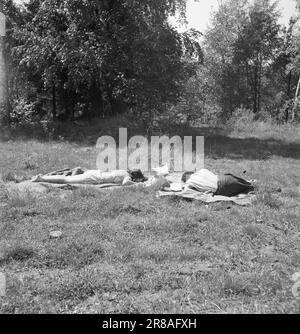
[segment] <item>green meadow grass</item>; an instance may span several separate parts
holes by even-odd
[[[246,178],[257,180],[257,199],[251,207],[240,207],[228,204],[215,204],[208,206],[195,202],[167,198],[157,199],[154,191],[125,189],[101,193],[84,190],[59,192],[55,191],[35,197],[6,192],[5,182],[26,180],[34,175],[66,167],[82,166],[88,168],[95,168],[96,158],[95,139],[99,133],[95,133],[86,141],[79,142],[80,132],[73,140],[36,140],[17,136],[3,139],[0,143],[0,172],[2,179],[0,186],[0,272],[5,273],[7,278],[6,297],[0,297],[0,313],[289,313],[300,313],[300,304],[292,294],[292,275],[300,270],[300,134],[299,127],[275,128],[261,125],[239,130],[205,128],[189,129],[190,134],[206,135],[206,167],[216,173],[231,172]],[[58,230],[63,232],[61,239],[50,239],[49,233]]]

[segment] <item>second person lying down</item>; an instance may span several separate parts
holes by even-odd
[[[203,193],[212,194],[216,196],[234,197],[240,194],[247,194],[250,192],[254,191],[253,185],[249,182],[241,178],[237,177],[232,174],[225,174],[217,175],[206,169],[202,169],[195,173],[184,173],[182,179],[183,184],[184,182],[184,191],[195,191]]]

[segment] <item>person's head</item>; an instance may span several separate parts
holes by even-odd
[[[185,183],[187,182],[194,173],[195,172],[185,172],[182,177],[181,181]]]
[[[128,172],[130,176],[132,181],[138,183],[146,182],[149,179],[147,178],[143,175],[143,174],[141,170],[129,170]]]

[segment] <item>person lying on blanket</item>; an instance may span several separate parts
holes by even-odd
[[[190,173],[188,172],[183,174],[182,181],[185,185],[184,187],[184,191],[195,190],[202,193],[211,194],[218,196],[232,197],[236,196],[240,194],[247,194],[254,191],[254,187],[250,182],[243,179],[235,176],[231,174],[217,175],[213,173],[206,169],[203,169],[195,173]]]
[[[78,167],[74,169],[66,169],[58,171],[45,175],[39,175],[33,178],[32,182],[48,183],[59,184],[77,184],[98,185],[109,184],[126,186],[131,185],[138,183],[142,183],[147,181],[147,179],[140,170],[132,170],[127,171],[123,170],[119,170],[108,172],[103,172],[99,170],[88,170]]]

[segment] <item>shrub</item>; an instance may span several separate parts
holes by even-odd
[[[18,98],[20,99],[15,100],[13,104],[12,105],[12,110],[10,114],[10,121],[12,126],[22,125],[26,125],[31,123],[34,122],[37,115],[36,104],[35,102],[28,102],[24,97]]]

